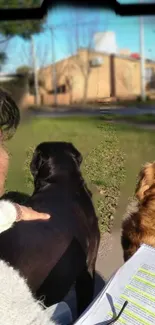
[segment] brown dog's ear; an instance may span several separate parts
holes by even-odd
[[[135,194],[136,198],[140,201],[145,197],[145,193],[154,183],[155,185],[155,162],[151,163],[149,163],[145,164],[143,168],[141,170],[139,174],[137,187],[136,188]]]
[[[73,158],[76,162],[78,166],[80,166],[82,162],[83,159],[81,153],[76,149],[72,143],[68,143],[68,149],[69,153]]]

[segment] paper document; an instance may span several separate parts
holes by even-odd
[[[125,301],[128,301],[128,303],[118,320],[112,324],[119,325],[151,325],[155,324],[155,249],[146,245],[142,245],[132,258],[122,266],[108,284],[84,313],[75,323],[77,325],[105,325],[118,315]]]

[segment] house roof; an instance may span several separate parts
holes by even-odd
[[[130,55],[119,54],[119,53],[117,54],[112,54],[116,57],[129,60],[134,61],[135,61],[135,62],[140,60],[140,56],[134,57],[134,54],[133,56],[131,55],[136,53],[130,53]],[[93,48],[92,50],[91,48],[90,53],[103,56],[108,56],[106,55],[110,56],[110,54],[109,53],[96,51]],[[58,61],[55,63],[56,65],[62,63],[67,60],[72,58],[76,56],[77,54],[74,55],[71,55],[63,59]],[[152,60],[147,58],[145,59],[147,63],[155,63],[155,60]],[[82,47],[78,49],[77,53],[80,51],[86,51],[89,49]],[[52,66],[52,64],[49,65],[44,67],[39,70],[42,71],[45,69],[45,70]]]
[[[140,56],[139,58],[137,58],[131,56],[132,54],[131,52],[130,55],[126,55],[117,53],[118,54],[112,54],[116,57],[127,59],[134,61],[140,60]],[[106,52],[102,52],[96,51],[93,49],[92,48],[90,52],[93,53],[95,53],[99,55],[103,55],[105,56],[109,55],[110,57],[110,54]],[[146,61],[149,62],[155,63],[155,60],[153,60],[146,58]],[[86,50],[87,52],[87,48],[82,47],[78,49],[80,50],[78,51],[82,50]]]
[[[75,54],[76,55],[71,55],[67,57],[65,57],[65,58],[55,62],[55,65],[57,65],[66,61],[69,59],[73,58],[77,55]],[[52,64],[48,64],[50,65],[45,66],[40,69],[40,71],[45,69],[45,70],[52,66]]]

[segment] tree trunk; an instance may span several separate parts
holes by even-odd
[[[83,103],[86,103],[87,102],[88,88],[88,77],[87,75],[84,79],[84,85],[83,98]]]
[[[73,102],[73,92],[71,88],[70,91],[70,106]]]

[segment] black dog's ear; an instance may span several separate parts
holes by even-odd
[[[76,149],[72,143],[68,143],[68,146],[69,152],[73,158],[74,158],[78,165],[79,167],[81,164],[83,159],[81,153]]]
[[[30,164],[30,169],[31,173],[34,178],[36,177],[41,166],[43,161],[43,159],[42,159],[40,151],[36,149],[33,155],[32,160]]]

